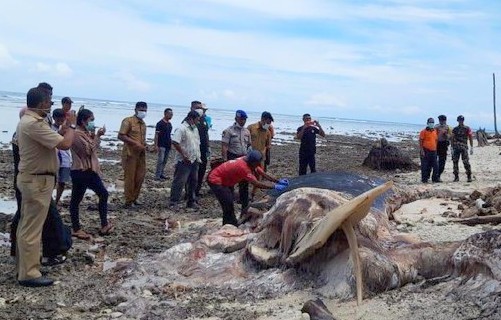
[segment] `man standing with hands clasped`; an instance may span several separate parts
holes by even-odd
[[[307,172],[307,168],[309,165],[311,173],[316,172],[316,162],[315,158],[316,148],[316,136],[317,134],[325,138],[325,133],[318,121],[312,121],[311,114],[304,114],[303,119],[304,125],[297,129],[296,139],[301,141],[300,145],[299,154],[299,175],[305,175]]]
[[[469,127],[464,125],[464,116],[460,115],[457,118],[458,124],[459,125],[452,130],[452,135],[451,139],[453,152],[452,151],[453,168],[454,178],[454,182],[459,182],[459,167],[458,163],[461,156],[463,163],[467,176],[467,181],[472,183],[471,171],[471,167],[469,162],[468,151],[468,140],[470,144],[470,155],[473,155],[473,142],[472,131]]]
[[[141,101],[136,103],[134,115],[123,119],[118,135],[118,139],[124,142],[122,153],[122,165],[124,172],[124,181],[125,207],[128,208],[141,205],[138,199],[145,176],[146,170],[146,125],[143,119],[146,117],[147,109],[147,103]]]
[[[27,110],[20,120],[17,129],[17,134],[20,157],[19,170],[17,185],[22,194],[21,207],[21,216],[17,232],[17,265],[18,281],[20,285],[32,287],[49,286],[53,284],[53,280],[43,276],[40,271],[40,253],[42,229],[46,219],[55,183],[55,178],[58,168],[58,162],[56,149],[65,150],[69,149],[73,143],[76,118],[74,112],[69,114],[62,129],[63,136],[52,130],[49,124],[44,120],[50,112],[52,103],[50,94],[40,88],[31,88],[27,94]]]

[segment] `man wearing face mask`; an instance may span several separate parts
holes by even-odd
[[[437,132],[435,129],[434,118],[428,118],[426,128],[421,131],[419,137],[420,148],[421,168],[421,180],[423,183],[427,183],[430,177],[430,174],[433,170],[432,177],[432,182],[439,182],[439,171],[437,159],[437,147],[438,139]]]
[[[29,90],[27,94],[27,110],[21,119],[16,130],[20,155],[19,172],[17,180],[17,185],[22,194],[21,217],[17,231],[17,265],[18,281],[20,285],[35,287],[52,285],[54,281],[40,274],[40,243],[43,225],[46,219],[52,196],[58,164],[56,149],[66,150],[70,148],[73,142],[75,125],[75,115],[71,113],[66,122],[63,136],[52,130],[44,118],[50,113],[52,103],[50,94],[43,89],[37,87]]]
[[[235,116],[235,123],[223,131],[222,136],[222,157],[224,161],[236,159],[246,155],[252,144],[250,132],[247,128],[244,127],[247,119],[247,115],[245,111],[241,110],[237,110]],[[248,185],[248,181],[241,181],[239,184],[239,200],[241,204],[242,210],[246,208],[249,202]]]
[[[118,139],[124,142],[122,153],[122,166],[124,170],[124,182],[125,208],[142,205],[138,200],[140,192],[146,173],[146,125],[143,119],[146,117],[147,107],[147,103],[141,101],[136,103],[135,111],[134,115],[123,119],[118,135]]]
[[[250,132],[252,145],[251,145],[253,150],[258,150],[262,155],[266,155],[271,145],[271,132],[269,129],[272,122],[274,121],[272,116],[270,112],[264,111],[261,116],[261,120],[255,123],[248,126],[247,128]],[[252,194],[251,198],[254,198],[257,188],[253,186],[252,190]],[[264,166],[264,156],[260,163],[263,168]]]
[[[178,210],[183,188],[187,185],[187,208],[198,209],[198,206],[195,200],[195,191],[197,186],[199,165],[201,161],[200,154],[200,138],[197,126],[203,111],[190,111],[179,127],[175,129],[172,138],[172,146],[176,149],[174,178],[172,183],[169,208],[173,210]]]

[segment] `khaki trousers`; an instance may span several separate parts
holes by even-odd
[[[146,171],[146,162],[145,151],[137,154],[125,155],[122,156],[122,164],[124,172],[124,185],[125,203],[131,203],[137,200],[139,196],[141,187],[143,183],[145,177]]]
[[[21,209],[21,216],[16,235],[17,237],[17,264],[18,280],[26,280],[41,277],[40,268],[41,237],[43,228],[48,212],[55,182],[55,176],[45,175],[36,176],[23,173],[19,173],[17,177],[17,185],[22,194]]]

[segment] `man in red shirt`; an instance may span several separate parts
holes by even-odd
[[[434,127],[434,119],[430,117],[427,121],[427,127],[420,132],[419,138],[420,146],[421,168],[421,179],[423,183],[427,183],[430,177],[430,174],[433,168],[432,181],[435,182],[440,182],[439,177],[439,172],[437,158],[437,150],[438,136],[436,131]]]
[[[227,161],[212,170],[209,174],[207,179],[210,187],[220,204],[223,210],[223,224],[231,224],[239,226],[234,211],[233,186],[242,181],[246,181],[259,188],[266,189],[275,189],[280,191],[285,189],[289,184],[286,179],[278,179],[266,173],[260,165],[262,158],[262,153],[256,150],[252,150],[245,156],[232,160]],[[268,181],[260,181],[256,178],[256,174],[261,176]]]

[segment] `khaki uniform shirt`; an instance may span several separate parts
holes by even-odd
[[[178,143],[184,151],[187,157],[191,163],[197,162],[201,162],[200,141],[199,132],[196,126],[192,127],[186,122],[184,120],[179,127],[175,129],[172,138],[172,143]],[[176,156],[175,158],[176,162],[182,162],[184,157],[178,152],[176,152]]]
[[[262,128],[259,122],[251,125],[247,127],[250,133],[251,137],[252,144],[252,148],[261,152],[263,159],[266,153],[266,149],[270,146],[271,140],[271,134],[270,130]]]
[[[248,149],[251,145],[251,138],[249,130],[246,128],[242,128],[235,123],[223,131],[222,138],[222,142],[228,144],[228,152],[238,155],[246,155]]]
[[[141,143],[142,145],[146,145],[146,125],[144,121],[135,116],[125,118],[122,122],[119,130],[119,134],[125,135],[136,141]],[[124,143],[122,154],[129,156],[135,153],[130,146],[126,143]]]
[[[64,138],[58,133],[53,131],[48,123],[40,116],[36,113],[28,109],[20,121],[17,127],[16,133],[20,156],[19,172],[30,174],[56,174],[58,170],[58,161],[56,147]]]

